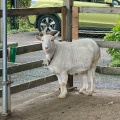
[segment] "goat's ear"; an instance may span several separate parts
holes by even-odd
[[[41,37],[39,35],[35,35],[35,38],[40,41],[41,41]]]

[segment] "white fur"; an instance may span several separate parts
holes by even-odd
[[[94,85],[95,73],[96,65],[100,56],[100,49],[96,43],[96,42],[91,39],[81,39],[76,41],[70,42],[60,42],[55,40],[55,37],[57,37],[57,36],[53,36],[49,34],[50,35],[45,35],[42,37],[36,36],[36,38],[40,40],[42,44],[43,51],[45,52],[46,59],[48,67],[52,73],[53,72],[58,77],[59,85],[60,83],[61,92],[59,96],[59,98],[65,98],[67,94],[67,89],[66,87],[68,79],[68,74],[74,75],[75,74],[81,74],[83,78],[83,86],[80,90],[80,91],[78,92],[83,93],[87,90],[88,86],[88,78],[91,82],[91,87],[89,91],[88,92],[89,95],[92,95],[94,91]],[[50,60],[50,65],[49,63]],[[52,61],[51,59],[52,57]],[[48,49],[45,49],[46,48]]]

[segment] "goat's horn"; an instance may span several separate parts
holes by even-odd
[[[44,31],[40,32],[44,35],[46,35],[46,32]]]
[[[53,36],[59,31],[55,30],[54,31],[50,31],[49,34]]]
[[[57,37],[58,37],[59,33],[60,34],[59,30],[54,36]]]
[[[45,35],[46,35],[46,32],[45,31],[41,31],[40,34]]]

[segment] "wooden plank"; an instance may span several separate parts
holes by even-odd
[[[38,44],[27,45],[29,46],[25,45],[27,46],[21,46],[17,47],[17,55],[25,53],[29,53],[30,52],[42,50],[42,44],[40,43],[36,43]]]
[[[103,74],[107,74],[116,75],[120,75],[120,67],[107,67],[101,66],[97,66],[96,72]]]
[[[82,12],[87,13],[99,13],[104,14],[102,13],[115,14],[119,14],[120,12],[120,7],[79,7],[79,10],[82,14]]]
[[[74,40],[78,40],[78,34],[79,24],[79,20],[78,7],[73,7],[72,10],[73,14],[72,12],[72,39]]]
[[[8,9],[7,11],[7,15],[8,17],[17,16],[23,16],[32,15],[47,14],[57,13],[61,13],[61,7],[49,7],[45,8],[25,8],[19,9],[21,8],[13,9]],[[2,10],[0,10],[0,17],[2,17]]]
[[[42,67],[43,66],[42,62],[43,64],[43,60],[38,60],[40,61],[35,61],[27,63],[19,64],[9,67],[8,67],[7,71],[8,69],[8,73],[9,75],[15,73],[23,71],[28,70],[35,68]],[[0,68],[0,78],[2,75],[2,68]]]
[[[13,46],[18,46],[18,43],[14,42],[7,42],[7,48]],[[3,47],[3,46],[1,42],[0,45],[0,51]]]
[[[96,41],[96,42],[98,45],[99,46],[103,48],[115,48],[120,49],[120,42],[118,41]]]
[[[62,7],[62,14],[61,27],[61,36],[62,40],[66,40],[66,7]]]
[[[101,35],[99,34],[104,35],[108,33],[111,33],[111,31],[98,31],[86,30],[79,30],[79,33],[88,34],[94,34],[99,35],[97,34]]]
[[[52,82],[56,81],[57,79],[58,78],[54,75],[50,75],[52,76],[46,76],[48,77],[38,79],[33,81],[24,83],[22,84],[16,85],[11,87],[11,94],[12,94],[23,91],[29,89],[42,85]],[[2,97],[2,89],[0,89],[0,97]]]

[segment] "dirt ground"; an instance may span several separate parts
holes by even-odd
[[[63,99],[58,99],[57,96],[59,92],[59,91],[54,92],[50,94],[44,95],[39,96],[24,102],[18,105],[13,106],[12,110],[13,109],[11,118],[0,118],[0,120],[119,120],[120,114],[120,91],[118,90],[108,90],[102,89],[104,90],[96,90],[96,91],[93,96],[88,96],[84,94],[78,94],[77,92],[73,92],[68,94],[67,98]]]
[[[120,120],[120,80],[120,76],[112,75],[106,75],[100,74],[96,74],[97,77],[95,85],[96,86],[94,95],[92,96],[88,96],[86,92],[86,94],[80,94],[79,95],[77,91],[74,91],[68,94],[68,96],[64,99],[58,99],[59,90],[57,89],[59,88],[58,81],[54,82],[44,85],[31,89],[14,94],[11,97],[12,114],[11,117],[6,118],[0,117],[0,120]],[[80,81],[80,76],[74,76],[74,84],[77,88],[81,87],[82,83]],[[0,97],[0,112],[2,109],[2,100]]]
[[[78,92],[73,92],[69,93],[67,97],[64,99],[58,99],[58,97],[57,97],[59,93],[58,89],[59,87],[57,82],[55,82],[41,86],[12,95],[11,98],[12,113],[11,117],[5,118],[4,116],[4,118],[0,116],[0,120],[120,120],[120,74],[119,76],[107,75],[103,75],[97,74],[97,78],[96,83],[97,81],[97,86],[93,95],[94,96],[89,96],[86,94],[78,94]],[[31,34],[31,40],[34,40],[34,38],[32,34],[31,33],[27,33],[28,35],[28,39],[30,40],[30,36],[29,34]],[[78,83],[78,79],[76,78],[74,82],[76,84],[73,86],[80,86]],[[22,38],[23,35],[20,34],[18,37],[19,37],[19,41],[24,40],[26,39]],[[0,113],[2,110],[2,100],[0,97]],[[15,41],[15,38],[14,40],[12,35],[8,38]],[[102,63],[105,63],[104,59]],[[31,41],[27,42],[31,43]],[[21,43],[18,44],[21,45]],[[16,33],[15,36],[16,38]],[[25,35],[26,36],[26,32]]]

